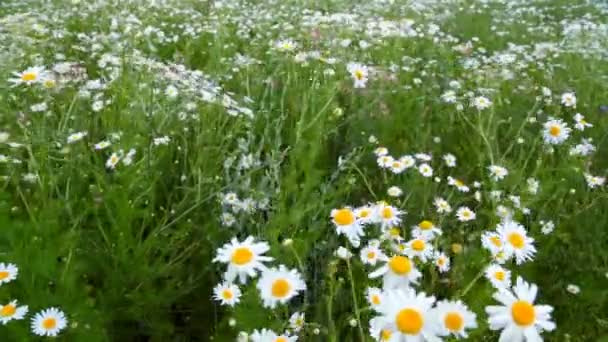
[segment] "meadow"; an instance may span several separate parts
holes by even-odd
[[[608,4],[602,1],[560,0],[2,0],[0,4],[0,341],[239,341],[243,342],[344,341],[422,342],[427,341],[608,341],[608,195],[605,179],[608,169]]]

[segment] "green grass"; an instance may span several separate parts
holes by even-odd
[[[418,265],[423,275],[418,289],[442,299],[460,297],[477,315],[478,328],[470,331],[470,341],[497,341],[499,334],[489,330],[484,306],[496,304],[490,282],[476,277],[491,259],[480,243],[480,235],[500,222],[495,213],[498,204],[514,207],[508,199],[491,200],[492,189],[519,196],[531,215],[514,214],[534,239],[538,251],[533,261],[518,266],[510,262],[505,267],[540,287],[538,302],[553,306],[557,330],[542,334],[548,341],[597,341],[608,337],[607,187],[589,188],[582,173],[607,176],[608,120],[599,107],[608,103],[606,50],[575,42],[579,39],[607,43],[607,35],[564,39],[561,21],[584,17],[599,24],[607,13],[605,8],[569,1],[492,2],[485,7],[473,1],[438,3],[421,11],[409,2],[396,0],[391,6],[364,2],[235,1],[221,9],[205,2],[174,0],[152,8],[147,1],[46,2],[7,1],[0,7],[0,130],[11,135],[0,147],[0,153],[10,160],[0,164],[0,262],[17,264],[20,276],[14,281],[0,285],[0,305],[16,298],[30,309],[27,319],[0,326],[2,341],[36,341],[28,320],[45,307],[60,307],[70,322],[57,341],[233,341],[239,332],[265,328],[283,332],[293,311],[305,312],[307,324],[299,336],[299,341],[370,341],[368,320],[375,316],[365,300],[366,287],[382,285],[367,276],[374,268],[361,264],[358,250],[337,234],[329,216],[332,209],[385,200],[408,212],[401,227],[403,235],[424,218],[441,224],[444,234],[435,245],[449,255],[453,266],[447,274],[439,274],[432,265]],[[243,286],[241,302],[232,309],[213,300],[213,289],[222,279],[225,265],[212,262],[217,250],[235,236],[242,240],[249,235],[268,242],[274,263],[300,270],[307,285],[306,292],[274,310],[264,308],[253,279]],[[61,83],[54,89],[23,85],[11,87],[12,74],[38,64],[50,69],[62,59],[78,63],[89,79],[111,80],[103,90],[88,90],[111,102],[98,111],[91,109],[95,99],[81,96],[86,80]],[[420,176],[414,168],[398,176],[379,168],[372,150],[383,145],[395,156],[422,152],[433,154],[432,166],[441,183]],[[559,117],[573,127],[573,115],[579,111],[595,126],[576,132],[549,154],[540,133],[547,117]],[[378,37],[365,34],[365,21],[412,19],[425,37]],[[452,48],[474,38],[472,57],[482,60],[517,44],[525,52],[513,52],[524,65],[489,63],[467,69],[465,56]],[[263,208],[237,214],[233,227],[222,226],[221,214],[230,210],[220,202],[227,191],[269,204]],[[435,212],[432,201],[437,195],[449,200],[454,209],[466,205],[475,211],[478,219],[466,224]],[[352,60],[377,68],[364,89],[355,89],[345,65]],[[309,25],[311,10],[324,14],[355,13],[354,25],[326,22]],[[479,180],[482,202],[447,185],[446,176],[462,179],[468,186]],[[568,150],[584,137],[592,138],[597,151],[589,157],[571,157]],[[113,171],[105,165],[112,152],[136,150],[132,165],[118,164]],[[487,88],[493,105],[482,112],[470,107],[466,92],[480,95]],[[195,83],[189,90],[182,73],[174,78],[166,73],[179,69],[171,63],[202,72],[205,82],[190,74]],[[459,98],[463,110],[440,99],[454,79],[460,83]],[[531,58],[535,43],[557,43],[552,58]],[[254,115],[229,115],[221,100],[225,94]],[[504,165],[510,174],[497,183],[488,178],[488,165]],[[299,44],[294,52],[279,52],[271,45],[287,37]],[[576,110],[560,105],[560,95],[575,90],[578,102]],[[315,50],[324,58],[301,63],[294,61],[295,53]],[[539,179],[542,188],[535,197],[525,192],[528,177]],[[339,246],[349,247],[354,255],[348,264],[333,254]],[[115,74],[98,63],[104,55],[116,57]],[[448,152],[457,156],[457,168],[446,168],[440,157]],[[389,198],[385,191],[394,184],[406,192],[400,199]],[[67,136],[80,130],[88,133],[82,141],[67,145]],[[540,220],[555,222],[555,232],[542,235]],[[163,41],[145,28],[156,28],[178,41]],[[237,53],[255,59],[252,65],[239,65],[235,60]],[[541,86],[553,90],[553,102],[543,103]],[[176,100],[163,94],[172,83],[180,90]],[[206,102],[199,91],[217,92],[216,103]],[[111,147],[97,152],[92,146],[103,140],[112,140]],[[248,168],[237,167],[246,154],[256,162]],[[348,322],[358,315],[364,336]],[[568,283],[582,288],[578,296],[566,292]],[[30,106],[45,102],[49,109],[35,113]],[[443,36],[428,34],[430,23],[437,25]],[[380,231],[369,227],[363,246]],[[169,136],[168,145],[155,145],[154,138]],[[462,253],[452,253],[454,242],[463,245]],[[356,47],[362,39],[372,45],[366,50]],[[141,64],[143,59],[160,63],[150,68]],[[512,79],[502,78],[504,68],[513,71]],[[340,47],[342,39],[352,39],[353,46]],[[23,180],[26,174],[37,175],[34,181]],[[33,22],[47,28],[36,32]],[[14,14],[30,12],[17,20]]]

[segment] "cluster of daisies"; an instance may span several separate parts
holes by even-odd
[[[278,305],[287,303],[293,298],[306,290],[306,285],[300,272],[295,269],[290,269],[284,265],[269,267],[265,264],[274,261],[272,257],[264,255],[271,247],[265,242],[257,241],[250,236],[243,241],[234,238],[218,250],[214,262],[226,264],[227,268],[223,276],[224,280],[214,288],[214,299],[224,305],[233,306],[239,303],[242,293],[237,282],[241,285],[246,285],[250,279],[256,278],[260,274],[256,287],[264,306],[272,310]],[[298,336],[291,336],[289,331],[279,334],[267,329],[260,331],[254,331],[250,337],[253,341],[265,342],[270,341],[295,341]],[[300,330],[304,325],[304,313],[294,312],[290,320],[290,331],[294,333]]]
[[[42,310],[34,315],[31,319],[31,329],[33,333],[39,336],[57,336],[62,330],[66,328],[68,322],[64,313],[56,308],[52,307],[47,309]],[[0,322],[5,325],[14,320],[21,320],[25,318],[28,313],[29,309],[27,305],[19,305],[18,300],[10,300],[5,303],[0,303]],[[19,270],[16,265],[9,263],[0,263],[0,287],[7,283],[11,282],[17,279]]]

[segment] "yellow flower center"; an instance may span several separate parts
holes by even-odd
[[[42,327],[47,330],[50,330],[55,328],[57,324],[57,322],[55,318],[47,318],[42,321]]]
[[[288,342],[288,339],[286,337],[282,336],[281,336],[277,338],[276,338],[274,342]]]
[[[371,302],[375,305],[379,305],[381,303],[379,295],[373,295],[371,299]]]
[[[291,287],[290,283],[285,279],[276,279],[272,285],[272,287],[271,292],[274,297],[282,298],[288,295],[290,291]]]
[[[381,212],[383,218],[386,219],[391,219],[393,216],[393,212],[392,208],[388,207],[384,207]]]
[[[533,305],[526,301],[520,300],[512,304],[511,312],[513,319],[518,325],[523,326],[528,326],[534,323],[535,319],[535,309]]]
[[[462,329],[464,322],[462,315],[457,312],[451,312],[447,313],[444,319],[444,323],[446,328],[451,331],[454,332],[462,330]]]
[[[364,72],[361,70],[356,70],[354,73],[355,78],[358,80],[362,80],[364,77]]]
[[[381,336],[380,336],[382,341],[386,341],[390,340],[390,339],[392,335],[392,331],[391,331],[387,329],[383,329],[381,332]]]
[[[494,274],[495,279],[499,280],[500,281],[504,281],[506,275],[504,271],[500,270],[498,272],[497,270]]]
[[[508,236],[508,240],[512,246],[518,249],[522,249],[524,247],[525,243],[524,237],[520,234],[515,232],[513,233],[512,233]]]
[[[424,251],[426,245],[424,241],[425,240],[417,239],[413,241],[411,245],[414,250],[418,252]]]
[[[400,236],[400,232],[399,228],[391,228],[389,232],[390,236],[395,237],[396,237]]]
[[[489,239],[492,243],[494,245],[497,247],[501,247],[502,245],[502,243],[499,237],[497,236],[491,236]]]
[[[229,300],[233,298],[233,294],[231,290],[229,289],[224,289],[222,293],[223,298],[227,300]]]
[[[462,216],[465,218],[469,218],[471,215],[470,211],[466,210],[462,212]]]
[[[455,179],[454,183],[457,187],[461,187],[464,186],[464,182],[458,179]]]
[[[37,78],[37,74],[32,72],[25,72],[27,73],[23,73],[21,77],[22,81],[26,82],[30,82],[36,80]]]
[[[359,217],[364,218],[368,217],[370,214],[370,210],[366,209],[364,209],[359,212]]]
[[[549,132],[551,136],[556,137],[560,135],[561,131],[561,127],[557,126],[558,125],[554,125],[550,127]]]
[[[373,251],[371,251],[367,253],[367,258],[370,259],[374,259],[376,255],[377,254]]]
[[[396,317],[396,323],[397,327],[402,333],[407,334],[414,335],[418,334],[421,330],[424,324],[424,320],[420,312],[414,309],[408,308],[399,311]]]
[[[437,263],[439,266],[443,266],[445,263],[445,258],[441,257],[438,260],[437,258]]]
[[[427,220],[423,220],[423,221],[419,223],[419,228],[423,230],[428,230],[433,228],[433,224],[432,222]]]
[[[412,265],[410,259],[404,256],[395,256],[391,258],[389,262],[389,266],[393,272],[399,275],[403,275],[407,274],[411,271],[412,267]]]
[[[394,161],[392,165],[393,167],[394,168],[399,168],[401,165],[401,163],[397,161],[395,161],[395,163]]]
[[[334,217],[334,221],[339,225],[349,225],[354,223],[355,221],[355,216],[351,210],[344,208],[346,209],[341,209],[336,211]]]
[[[0,271],[0,281],[8,278],[10,274],[8,271]]]
[[[45,88],[49,89],[50,88],[54,88],[56,84],[56,82],[54,80],[50,79],[46,80],[45,80],[43,84]]]
[[[6,304],[8,305],[3,306],[1,310],[0,311],[0,316],[4,317],[8,317],[13,316],[16,312],[16,308],[15,306],[11,304]]]
[[[243,265],[247,264],[252,261],[253,257],[253,252],[247,247],[240,247],[236,248],[232,255],[231,259],[233,264],[239,265]]]

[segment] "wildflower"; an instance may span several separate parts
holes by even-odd
[[[413,167],[416,163],[416,159],[409,155],[405,155],[401,157],[400,156],[399,160],[402,164],[405,169],[407,169]]]
[[[172,100],[173,99],[177,98],[178,94],[179,96],[179,92],[178,90],[175,86],[171,85],[169,85],[165,90],[165,92],[164,92],[167,97]]]
[[[64,313],[60,310],[56,308],[49,308],[38,313],[32,318],[31,323],[31,328],[34,334],[41,336],[51,336],[49,337],[57,336],[61,331],[67,327],[67,320]]]
[[[106,164],[105,163],[106,168],[111,169],[113,170],[116,166],[120,160],[121,158],[120,154],[116,153],[112,153],[110,157],[107,159]]]
[[[279,303],[284,304],[300,292],[306,290],[306,285],[302,279],[300,274],[295,270],[289,270],[283,265],[281,265],[277,268],[271,268],[263,271],[257,285],[264,306],[272,309]]]
[[[536,252],[536,248],[534,246],[534,239],[527,236],[527,233],[524,227],[520,224],[514,221],[509,221],[498,224],[496,231],[500,234],[501,239],[504,243],[503,251],[505,252],[507,258],[514,256],[517,264],[520,264],[528,260],[531,260]]]
[[[368,302],[372,308],[377,309],[378,309],[381,304],[382,304],[383,294],[381,289],[374,287],[369,287],[367,288],[366,297]]]
[[[432,257],[433,253],[433,248],[432,244],[425,240],[421,238],[414,238],[406,243],[406,248],[405,253],[408,257],[412,258],[419,258],[422,262],[426,262],[430,258]]]
[[[18,268],[16,265],[8,263],[9,264],[1,263],[0,264],[0,285],[7,283],[16,279],[18,274]]]
[[[249,337],[251,342],[293,342],[297,341],[297,336],[291,336],[286,333],[282,334],[278,334],[271,330],[265,329],[260,330],[262,331],[255,330]]]
[[[387,228],[399,225],[401,221],[400,215],[402,215],[406,213],[396,208],[385,203],[380,203],[377,208],[378,217],[383,228]]]
[[[298,332],[304,327],[305,321],[305,313],[295,312],[290,316],[289,322],[289,326],[293,331]]]
[[[352,62],[347,64],[347,70],[351,75],[354,81],[354,88],[365,88],[368,78],[369,71],[367,66],[357,63]]]
[[[236,219],[234,215],[228,212],[224,212],[223,214],[222,212],[220,219],[221,221],[223,226],[229,227],[233,226],[236,222]]]
[[[605,177],[595,176],[586,173],[584,176],[588,186],[592,189],[603,186],[605,183]]]
[[[332,221],[336,228],[337,233],[340,235],[345,235],[349,241],[354,247],[358,247],[360,244],[360,239],[364,234],[361,223],[357,219],[353,210],[347,207],[339,209],[333,209],[331,212]]]
[[[392,186],[387,190],[387,194],[392,197],[400,197],[403,193],[402,189],[396,186]]]
[[[566,288],[569,293],[576,295],[580,293],[580,287],[576,285],[572,284],[568,284]]]
[[[435,226],[433,222],[428,220],[424,220],[412,227],[412,236],[422,238],[428,240],[432,240],[436,236],[443,234],[439,227]]]
[[[378,245],[373,245],[371,244],[361,249],[360,254],[360,258],[364,264],[368,264],[372,266],[375,266],[378,260],[386,260],[386,257]]]
[[[280,40],[275,43],[275,47],[280,51],[285,52],[290,52],[295,50],[297,46],[297,45],[293,40],[289,39],[283,39],[285,40]]]
[[[438,213],[442,214],[446,213],[450,213],[452,210],[451,206],[449,204],[445,199],[439,197],[434,199],[434,204],[436,209]]]
[[[555,329],[556,325],[551,320],[550,314],[553,310],[552,306],[544,305],[534,305],[538,289],[536,285],[527,283],[519,276],[516,283],[512,290],[501,290],[495,293],[493,297],[503,305],[496,306],[488,306],[484,309],[488,315],[489,326],[491,330],[502,330],[500,337],[500,341],[523,341],[524,339],[528,341],[542,341],[540,333],[544,331],[551,331]]]
[[[264,255],[270,248],[267,242],[256,242],[252,236],[248,236],[243,242],[239,242],[235,237],[229,242],[222,247],[217,249],[217,255],[212,261],[228,264],[228,268],[224,276],[226,281],[231,282],[238,276],[241,283],[245,283],[248,277],[255,277],[258,270],[265,270],[266,268],[263,263],[272,260],[272,258]]]
[[[588,127],[592,127],[594,126],[586,121],[585,122],[584,116],[579,113],[576,113],[574,117],[575,123],[575,128],[578,130],[583,131]]]
[[[386,260],[385,264],[370,274],[369,278],[375,278],[383,276],[383,287],[385,290],[398,288],[407,287],[412,283],[417,284],[417,281],[422,275],[416,268],[412,260],[405,256],[397,255]]]
[[[448,183],[448,185],[451,185],[455,187],[460,191],[465,193],[470,191],[470,189],[464,182],[459,179],[451,178],[453,177],[449,176],[447,177]]]
[[[452,168],[456,166],[456,158],[454,155],[450,154],[447,154],[443,156],[443,159],[447,167]]]
[[[485,249],[489,250],[492,255],[494,255],[501,251],[502,251],[504,244],[499,234],[495,232],[489,232],[485,231],[481,237],[482,245]]]
[[[472,106],[479,110],[483,110],[488,108],[492,106],[492,102],[487,98],[483,96],[477,96],[479,97],[475,97],[472,102]]]
[[[490,173],[490,177],[495,181],[498,181],[504,179],[508,174],[508,170],[505,168],[501,166],[496,165],[492,165],[488,167]]]
[[[431,309],[435,301],[434,297],[429,297],[423,292],[416,294],[414,290],[410,289],[398,289],[400,290],[387,291],[385,299],[378,309],[380,315],[373,321],[374,327],[374,332],[379,335],[386,329],[391,332],[390,341],[436,341],[440,339],[436,336],[439,332],[434,320],[434,316]]]
[[[392,165],[394,161],[394,159],[392,156],[388,155],[382,155],[384,156],[379,156],[377,159],[377,163],[379,167],[384,168],[391,168]]]
[[[29,85],[35,84],[40,82],[43,78],[46,72],[44,67],[38,66],[34,66],[36,67],[31,67],[21,72],[16,72],[12,74],[16,77],[8,80],[15,86],[22,84]]]
[[[67,137],[67,143],[70,144],[77,142],[81,140],[86,136],[87,136],[87,132],[85,131],[81,131],[83,132],[79,132],[71,134]]]
[[[432,177],[433,173],[433,170],[431,166],[425,163],[422,163],[418,168],[419,171],[421,175],[428,178],[428,177]]]
[[[378,157],[384,156],[388,155],[388,149],[385,147],[378,147],[374,150],[374,154]]]
[[[547,235],[553,232],[555,225],[553,222],[554,221],[549,221],[543,222],[545,221],[540,221],[541,227],[541,232],[546,235]]]
[[[569,136],[571,129],[560,119],[554,119],[552,118],[544,124],[544,128],[543,135],[544,141],[549,144],[556,145],[563,143]]]
[[[406,168],[404,164],[399,160],[393,160],[389,168],[394,174],[399,174],[403,172]]]
[[[351,258],[352,257],[352,253],[346,248],[342,246],[340,246],[335,252],[334,254],[339,258],[345,260],[347,260]]]
[[[465,222],[473,220],[476,218],[476,214],[470,209],[467,207],[461,207],[457,209],[456,215],[458,220],[462,222]]]
[[[534,195],[538,193],[539,185],[539,181],[533,178],[528,178],[526,182],[527,182],[527,190],[529,193]]]
[[[3,325],[7,324],[10,320],[20,320],[24,318],[28,311],[28,306],[18,306],[17,300],[14,300],[4,305],[0,305],[0,321]]]
[[[572,92],[567,92],[561,95],[561,103],[566,107],[571,107],[576,108],[577,99],[575,94]]]
[[[444,301],[437,302],[436,308],[432,310],[432,313],[438,321],[440,328],[438,332],[438,336],[445,336],[452,335],[458,338],[467,338],[468,336],[466,329],[473,329],[477,327],[476,316],[464,303],[459,300],[457,301]]]
[[[440,273],[444,273],[450,270],[450,260],[445,253],[441,252],[435,252],[433,263],[438,269]]]
[[[379,220],[378,219],[376,211],[374,207],[368,205],[364,205],[355,209],[354,212],[357,220],[363,225],[371,223],[372,223]]]
[[[223,305],[233,306],[240,301],[241,294],[241,290],[235,285],[231,283],[226,283],[226,282],[217,285],[214,289],[214,299],[218,301]]]
[[[496,289],[505,289],[511,286],[511,272],[499,265],[495,264],[492,264],[485,268],[485,276]]]
[[[94,147],[95,150],[102,150],[110,146],[111,144],[111,142],[107,140],[105,140],[95,144]]]

